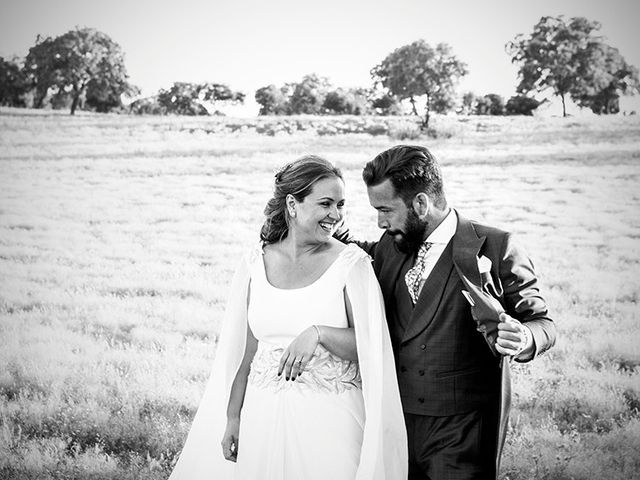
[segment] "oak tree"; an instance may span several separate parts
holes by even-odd
[[[505,46],[513,62],[519,64],[519,84],[517,88],[518,93],[526,94],[534,92],[542,92],[551,89],[555,95],[561,97],[563,116],[566,116],[566,98],[570,98],[583,106],[589,106],[600,101],[602,97],[613,99],[618,91],[629,92],[637,88],[637,71],[626,64],[617,50],[607,45],[604,39],[596,34],[601,26],[599,22],[589,20],[583,17],[576,17],[566,21],[563,16],[555,17],[544,16],[534,27],[533,32],[529,35],[519,35]]]
[[[55,38],[37,38],[35,46],[30,49],[25,62],[25,71],[36,92],[34,106],[40,109],[50,89],[70,94],[72,99],[70,113],[74,114],[84,96],[90,91],[90,97],[96,105],[102,101],[112,104],[119,104],[120,96],[132,90],[124,63],[124,55],[120,46],[107,35],[93,28],[77,28]]]
[[[423,40],[419,40],[395,50],[371,70],[371,74],[376,86],[381,86],[394,96],[401,100],[408,99],[412,106],[412,114],[419,115],[416,106],[417,98],[424,96],[426,100],[425,112],[421,127],[428,128],[431,111],[443,113],[451,109],[454,104],[455,88],[460,78],[467,74],[466,64],[457,58],[448,44],[440,43],[434,48]]]

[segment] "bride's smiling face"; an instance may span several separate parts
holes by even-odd
[[[291,215],[290,226],[295,234],[310,240],[325,242],[329,240],[344,217],[344,181],[338,177],[329,177],[320,180],[314,184],[310,193],[300,203],[291,197],[289,201],[289,206],[293,211],[295,216]]]

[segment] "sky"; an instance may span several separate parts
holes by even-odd
[[[473,91],[477,94],[497,93],[507,98],[514,94],[517,83],[517,69],[505,51],[505,44],[520,33],[529,34],[542,16],[582,16],[602,23],[601,34],[632,64],[640,68],[640,1],[636,0],[422,0],[378,1],[374,0],[179,0],[0,0],[0,57],[25,56],[38,35],[56,36],[76,27],[93,27],[107,34],[124,49],[126,66],[132,83],[140,87],[144,95],[151,95],[177,81],[224,83],[247,94],[247,112],[254,108],[253,95],[256,89],[268,85],[299,81],[305,74],[314,73],[327,77],[337,87],[372,87],[370,70],[396,48],[422,38],[432,45],[442,42],[450,44],[456,56],[467,64],[469,73],[459,85],[459,92]]]

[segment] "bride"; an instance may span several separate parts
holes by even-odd
[[[404,479],[407,474],[406,434],[381,294],[369,258],[359,247],[340,243],[331,236],[344,216],[344,183],[340,171],[320,157],[306,156],[284,167],[276,174],[274,194],[265,209],[266,219],[261,231],[261,245],[242,259],[234,277],[212,373],[185,445],[170,480],[228,479],[233,480],[345,480]]]

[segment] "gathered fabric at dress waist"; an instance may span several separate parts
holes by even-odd
[[[343,360],[325,349],[322,345],[318,345],[313,355],[302,374],[297,377],[295,381],[286,380],[285,375],[277,375],[280,360],[286,347],[260,342],[251,365],[248,381],[253,386],[278,390],[295,389],[308,389],[330,393],[340,393],[352,389],[361,389],[361,378],[357,362]]]

